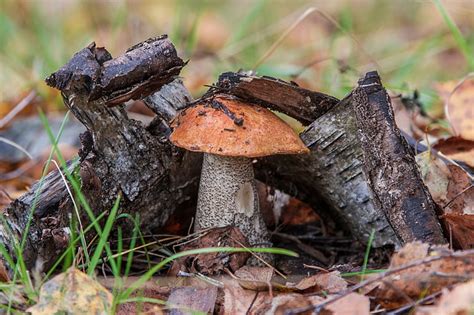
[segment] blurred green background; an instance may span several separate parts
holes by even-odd
[[[445,11],[454,21],[462,35],[461,43],[434,2],[421,0],[291,1],[276,0],[194,1],[136,1],[48,0],[42,1],[0,0],[0,103],[13,103],[33,89],[60,110],[62,105],[57,93],[46,87],[42,80],[61,66],[77,51],[94,41],[100,46],[104,46],[115,56],[121,54],[128,47],[149,37],[168,33],[181,57],[190,61],[182,73],[186,86],[197,96],[205,90],[204,84],[212,84],[221,72],[241,69],[255,69],[258,73],[295,81],[305,87],[342,97],[357,83],[357,79],[367,70],[378,69],[386,86],[394,93],[410,93],[415,89],[419,89],[424,105],[435,111],[439,101],[432,88],[435,82],[460,79],[472,70],[466,51],[472,53],[474,46],[474,0],[453,0],[441,2]],[[256,63],[294,22],[310,7],[316,8],[285,37],[278,48],[256,68]]]

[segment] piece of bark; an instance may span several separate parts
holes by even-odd
[[[160,93],[155,93],[149,96],[144,99],[145,104],[156,114],[161,121],[165,122],[169,122],[176,116],[178,111],[185,108],[188,103],[192,101],[192,97],[188,91],[184,86],[181,80],[177,79],[176,80],[162,87]]]
[[[270,77],[260,77],[242,72],[237,73],[233,72],[227,72],[220,75],[218,81],[215,86],[209,92],[224,92],[271,109],[284,113],[294,118],[307,125],[326,113],[327,111],[338,103],[338,99],[325,94],[301,88],[294,83],[288,83],[284,81]]]
[[[67,90],[71,92],[86,92],[88,101],[99,100],[109,106],[114,106],[132,99],[141,99],[151,94],[164,85],[172,81],[185,64],[177,55],[175,48],[165,35],[159,37],[151,38],[129,48],[125,54],[113,59],[109,52],[104,47],[96,47],[94,42],[74,55],[69,62],[46,79],[47,84],[62,91]]]
[[[440,224],[436,216],[437,207],[422,180],[415,161],[414,155],[396,125],[390,99],[382,85],[377,72],[369,72],[359,83],[358,87],[352,92],[352,100],[358,128],[358,134],[364,156],[364,172],[372,192],[374,205],[384,212],[396,234],[403,243],[418,240],[429,243],[446,243]]]
[[[165,37],[159,37],[133,47],[123,56],[111,60],[105,49],[98,49],[91,45],[77,53],[65,66],[47,79],[48,84],[60,88],[66,105],[87,130],[81,137],[82,146],[79,163],[76,167],[81,178],[81,189],[95,215],[110,210],[118,194],[123,195],[120,211],[140,215],[142,233],[149,233],[165,224],[176,209],[193,206],[197,192],[201,159],[200,155],[178,149],[167,140],[167,125],[156,123],[148,128],[137,121],[128,118],[123,105],[113,106],[117,100],[125,100],[145,97],[155,89],[174,80],[183,64],[170,41]],[[38,265],[40,270],[47,270],[63,250],[67,247],[70,235],[67,231],[70,225],[69,218],[75,213],[59,172],[53,172],[46,177],[42,192],[35,185],[31,191],[12,203],[6,210],[0,226],[0,240],[15,260],[14,239],[21,240],[27,225],[29,214],[32,213],[31,225],[26,236],[26,244],[23,254],[28,270]],[[158,92],[162,100],[176,101],[175,95],[167,89]],[[85,212],[81,210],[81,218],[84,227],[89,221]],[[148,73],[140,67],[141,62],[147,67]],[[34,198],[37,194],[38,200],[35,205]],[[147,75],[138,75],[144,71]],[[6,266],[10,270],[15,266]],[[188,101],[182,97],[181,102]]]

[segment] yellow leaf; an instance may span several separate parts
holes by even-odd
[[[461,137],[468,140],[474,140],[474,78],[469,78],[454,88],[452,82],[437,85],[437,89],[442,97],[445,101],[446,106],[445,110],[449,121],[456,134]]]
[[[36,305],[30,307],[27,311],[32,313],[32,315],[42,315],[62,313],[73,314],[107,314],[112,304],[112,294],[100,284],[82,272],[74,268],[70,268],[69,270],[56,276],[47,282],[41,287],[39,301]]]

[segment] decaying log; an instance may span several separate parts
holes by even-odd
[[[398,241],[391,227],[384,214],[374,205],[370,191],[362,169],[364,163],[362,150],[357,137],[357,128],[354,113],[351,106],[351,98],[349,97],[342,101],[306,128],[301,137],[311,151],[309,155],[272,156],[260,160],[255,166],[258,178],[271,186],[276,187],[309,203],[324,217],[332,219],[362,242],[367,242],[372,231],[375,231],[374,247],[390,244],[398,245]]]
[[[61,90],[65,103],[71,111],[88,130],[81,136],[82,148],[79,153],[80,159],[76,168],[81,177],[82,191],[96,216],[103,211],[109,211],[119,192],[123,195],[120,211],[139,215],[142,223],[142,232],[147,233],[165,224],[172,213],[179,208],[195,202],[199,177],[201,156],[175,148],[167,139],[167,125],[156,122],[147,128],[137,121],[128,118],[123,105],[112,105],[131,99],[141,99],[162,86],[173,81],[184,64],[171,43],[166,37],[158,37],[135,46],[124,55],[112,60],[107,51],[92,44],[79,52],[62,68],[47,79],[48,84]],[[21,239],[32,209],[34,210],[24,252],[26,266],[30,269],[39,263],[46,270],[69,243],[69,216],[73,214],[71,202],[59,173],[53,172],[47,176],[41,193],[34,186],[31,191],[14,202],[6,209],[4,219],[0,224],[0,241],[15,258],[12,238]],[[187,103],[189,95],[177,97],[166,88],[156,98],[165,101]],[[85,225],[89,221],[83,210],[81,219]],[[33,200],[37,193],[39,197],[36,206]]]
[[[437,207],[422,180],[412,151],[396,126],[390,99],[381,82],[377,72],[369,72],[359,82],[359,86],[352,92],[352,102],[357,122],[359,139],[364,155],[364,172],[372,192],[374,205],[383,211],[397,235],[402,242],[408,242],[416,240],[422,240],[429,243],[446,243],[440,224],[436,216]]]
[[[330,216],[338,221],[358,239],[366,242],[371,232],[375,232],[374,246],[399,243],[415,239],[437,243],[444,242],[444,238],[433,210],[435,206],[426,190],[418,192],[427,207],[422,212],[418,205],[417,214],[413,214],[411,207],[417,203],[407,194],[403,194],[406,204],[404,208],[398,210],[398,217],[402,212],[408,218],[417,219],[412,222],[408,219],[402,228],[389,212],[390,206],[380,204],[375,196],[365,167],[373,152],[383,152],[387,154],[396,148],[380,141],[369,147],[360,144],[358,131],[360,124],[365,122],[365,117],[355,115],[356,102],[352,93],[335,105],[333,98],[320,93],[307,98],[312,92],[273,78],[257,77],[243,73],[224,73],[214,88],[236,96],[245,100],[266,106],[285,113],[305,123],[310,119],[302,117],[310,117],[314,120],[300,136],[311,150],[310,156],[278,156],[261,159],[255,166],[258,178],[272,186],[277,187],[306,201],[320,210],[324,216]],[[411,159],[405,163],[405,167],[410,168],[414,187],[424,187],[418,172],[411,152],[404,150],[404,155],[410,155]],[[401,141],[401,137],[392,116],[386,120],[392,128],[386,134]],[[409,180],[398,178],[389,178],[393,187],[407,187]],[[391,111],[391,104],[379,100],[372,105],[379,106],[379,111]],[[401,228],[412,232],[412,238],[400,234]],[[379,132],[380,126],[371,126],[370,130],[373,135]],[[393,152],[391,162],[398,163],[394,156],[400,157],[400,153]],[[385,196],[390,195],[391,191],[386,189]],[[321,207],[321,200],[327,203]],[[408,205],[409,201],[416,203]]]

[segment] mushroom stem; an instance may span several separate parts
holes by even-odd
[[[260,212],[258,196],[254,178],[254,173],[251,159],[244,157],[233,157],[210,154],[204,154],[199,192],[195,226],[195,231],[213,227],[222,227],[230,225],[238,227],[247,238],[251,246],[271,246],[268,232]]]

